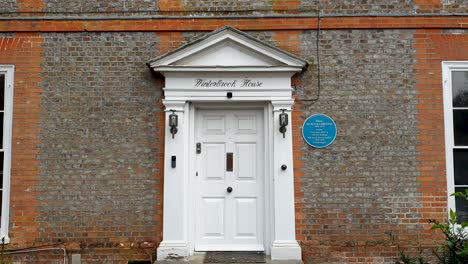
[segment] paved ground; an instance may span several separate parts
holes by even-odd
[[[195,255],[190,258],[191,259],[177,260],[157,261],[156,260],[155,264],[203,264],[204,254],[195,254]],[[294,261],[274,260],[270,260],[267,256],[266,260],[266,264],[301,264],[304,262],[300,261]],[[248,263],[251,264],[256,264],[254,263]],[[215,263],[211,263],[209,264],[213,264]]]

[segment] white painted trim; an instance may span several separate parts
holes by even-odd
[[[247,37],[237,32],[230,28],[226,28],[198,42],[195,42],[187,46],[182,49],[150,62],[150,67],[159,71],[164,71],[158,68],[169,65],[200,52],[221,42],[228,39],[238,44],[265,56],[278,61],[292,67],[298,68],[300,70],[305,66],[305,62],[289,55],[285,52],[275,49],[256,40]],[[200,69],[194,68],[194,70],[200,71]]]
[[[157,249],[157,258],[158,260],[167,259],[176,259],[185,258],[191,255],[190,252],[190,248],[186,241],[177,241],[173,240],[175,241],[165,241],[161,242],[161,243]]]
[[[250,244],[242,245],[225,245],[222,244],[218,245],[213,245],[207,246],[201,245],[197,246],[197,252],[214,251],[264,251],[264,247],[263,246],[259,246],[255,244],[249,245]]]
[[[273,200],[274,195],[272,191],[274,187],[274,179],[272,173],[273,169],[273,132],[273,114],[272,107],[271,103],[267,103],[264,114],[264,118],[265,148],[265,157],[264,165],[265,163],[264,189],[265,187],[264,194],[265,204],[264,208],[265,222],[265,229],[264,233],[265,237],[265,254],[271,255],[271,248],[272,242],[274,235],[274,231],[273,227],[274,223],[274,210],[273,212],[274,204]]]
[[[10,195],[11,160],[11,152],[12,130],[13,108],[14,82],[14,65],[0,65],[0,72],[6,73],[5,79],[6,83],[5,87],[4,118],[4,137],[3,141],[4,153],[4,168],[3,181],[2,204],[0,238],[4,238],[6,244],[10,242],[8,233],[9,227],[9,217]]]
[[[445,141],[446,164],[447,178],[447,184],[448,206],[449,209],[456,210],[455,201],[455,197],[449,195],[455,192],[453,156],[453,149],[455,146],[454,142],[453,123],[452,90],[452,80],[451,75],[452,71],[457,70],[464,70],[468,71],[468,61],[443,61],[442,64],[443,92],[444,110]]]
[[[249,66],[227,67],[218,66],[214,67],[204,67],[206,68],[198,67],[192,67],[170,66],[153,66],[152,69],[159,72],[243,72],[247,71],[252,72],[266,72],[264,71],[273,72],[296,72],[302,70],[302,66],[294,67],[274,67],[270,66],[258,67]]]
[[[179,126],[179,130],[186,131],[183,137],[188,139],[183,141],[188,144],[179,145],[177,153],[187,154],[184,159],[186,163],[178,162],[178,166],[188,166],[189,170],[183,173],[183,178],[178,180],[183,184],[167,186],[175,179],[168,167],[170,157],[174,152],[170,151],[175,143],[168,140],[171,136],[167,129],[166,134],[164,204],[163,241],[158,249],[158,261],[173,257],[187,257],[194,254],[195,229],[193,216],[195,211],[193,195],[195,191],[188,186],[193,186],[193,174],[195,166],[195,160],[192,156],[195,152],[194,124],[196,107],[204,109],[215,108],[249,109],[262,107],[266,110],[265,121],[265,142],[271,142],[265,145],[266,157],[265,163],[264,202],[265,217],[264,248],[266,254],[271,254],[272,259],[285,260],[301,260],[301,249],[295,238],[295,220],[292,151],[292,133],[290,124],[284,140],[278,129],[277,119],[281,109],[288,109],[289,115],[294,99],[258,102],[254,104],[247,101],[235,103],[218,102],[214,104],[208,104],[204,101],[198,101],[196,97],[191,99],[195,104],[184,103],[184,123]],[[178,223],[179,229],[166,214],[169,212],[179,211],[179,215],[186,215],[185,221]],[[170,99],[163,100],[167,109],[176,108]],[[279,168],[284,162],[288,167],[287,172],[280,171]],[[174,234],[183,240],[166,240],[168,236],[173,238]],[[180,196],[184,196],[182,205],[175,203]],[[178,132],[175,137],[182,137]],[[182,191],[186,195],[181,195]],[[170,224],[171,228],[166,227]]]
[[[279,100],[271,102],[273,109],[273,169],[272,167],[273,174],[273,211],[274,215],[273,232],[273,241],[271,251],[271,260],[301,260],[301,249],[295,238],[295,217],[294,194],[294,178],[292,136],[292,124],[288,126],[284,137],[279,131],[279,114],[285,109],[290,121],[292,120],[291,113],[294,100]],[[283,164],[287,166],[286,170],[280,170]]]
[[[248,92],[263,92],[268,91],[266,92],[270,92],[273,90],[270,88],[236,88],[235,90],[231,88],[197,88],[197,92],[204,91],[209,92],[211,93],[220,91],[223,92],[229,91]],[[185,92],[193,92],[194,90],[195,89],[187,88],[172,88],[168,89],[166,88],[162,90],[164,90],[170,92],[176,91]],[[291,88],[282,88],[280,89],[274,89],[274,91],[283,92],[291,92],[294,90]]]
[[[301,249],[296,240],[280,241],[278,240],[273,243],[271,253],[271,259],[274,260],[300,260],[301,258]]]

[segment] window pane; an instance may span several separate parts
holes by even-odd
[[[3,142],[4,126],[4,113],[0,113],[0,121],[1,125],[0,134],[0,149],[3,149]]]
[[[468,107],[468,71],[453,71],[452,74],[452,87],[453,103],[453,107]]]
[[[468,110],[453,110],[453,117],[454,133],[454,137],[455,145],[458,146],[468,146]]]
[[[458,217],[458,223],[464,222],[468,222],[468,201],[466,198],[462,197],[455,197],[456,207],[457,219]],[[455,192],[465,192],[463,191],[467,188],[461,187],[457,187],[459,188],[455,188]]]
[[[4,110],[4,101],[5,85],[5,74],[0,73],[0,110]]]
[[[1,218],[2,208],[3,202],[2,204],[3,191],[0,191],[0,220]],[[1,224],[0,225],[1,228]],[[0,222],[1,223],[1,220]]]
[[[468,185],[468,150],[466,149],[454,149],[453,151],[454,163],[454,169],[455,185]]]
[[[4,173],[2,172],[4,172],[3,167],[4,169],[4,152],[0,152],[0,169],[1,183],[0,187],[3,191],[3,177]]]

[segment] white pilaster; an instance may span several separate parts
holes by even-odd
[[[292,143],[292,124],[291,111],[294,100],[279,100],[272,102],[274,114],[273,127],[273,153],[274,157],[273,167],[274,183],[273,192],[274,224],[273,241],[271,249],[271,260],[301,260],[301,249],[296,240],[295,233],[294,189]],[[289,121],[286,132],[284,136],[279,130],[279,115],[282,113],[281,109],[286,109],[285,113],[288,113]],[[288,169],[282,170],[281,165],[286,165]]]
[[[164,184],[163,226],[163,240],[157,250],[157,260],[163,260],[190,256],[191,252],[188,239],[188,226],[187,222],[189,218],[187,207],[187,194],[188,184],[185,176],[188,168],[187,163],[189,123],[188,104],[185,100],[164,100],[166,115],[165,131]],[[172,112],[172,109],[178,116],[178,130],[173,139],[168,123],[169,117]],[[176,167],[172,169],[171,162],[172,156],[176,156]]]

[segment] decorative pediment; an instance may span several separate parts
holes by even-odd
[[[187,44],[173,51],[151,60],[148,64],[154,71],[161,72],[205,72],[214,71],[235,72],[258,71],[279,72],[295,72],[300,71],[306,66],[307,62],[300,58],[290,53],[262,42],[247,34],[231,27],[224,27],[206,35],[202,38]]]

